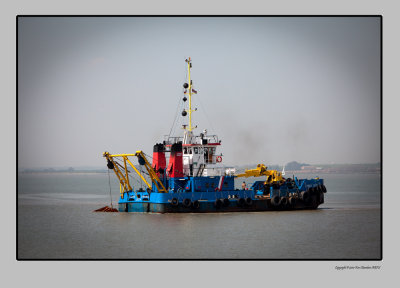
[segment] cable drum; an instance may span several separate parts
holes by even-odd
[[[143,157],[139,156],[138,159],[139,164],[141,165],[145,165],[145,159],[144,161]]]
[[[108,158],[107,160],[107,167],[110,169],[114,169],[114,165]]]

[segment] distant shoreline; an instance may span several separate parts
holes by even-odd
[[[64,171],[18,171],[18,174],[106,174],[107,172],[107,170],[103,171]]]
[[[320,164],[318,165],[302,164],[296,162],[290,162],[285,167],[276,165],[269,165],[267,169],[281,171],[285,168],[286,175],[295,174],[350,174],[354,173],[371,174],[381,174],[381,163],[359,164]],[[92,174],[107,173],[107,167],[80,167],[76,168],[70,167],[65,167],[57,168],[47,167],[45,168],[25,169],[23,168],[19,169],[18,173],[27,174],[39,173],[44,174]],[[246,169],[254,169],[258,164],[248,164],[246,165],[228,166],[218,167],[218,169],[231,168],[235,168],[236,172],[243,171]],[[297,164],[293,167],[293,163]]]
[[[343,171],[339,170],[335,171],[313,170],[309,171],[299,170],[297,171],[285,171],[286,177],[285,175],[286,178],[291,177],[288,175],[309,174],[322,175],[329,174],[381,174],[381,171]],[[69,175],[78,174],[82,175],[87,174],[105,174],[108,172],[106,171],[75,171],[71,172],[67,171],[51,171],[53,172],[45,171],[19,171],[18,174],[57,174],[61,175],[64,174]]]

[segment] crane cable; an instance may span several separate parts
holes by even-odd
[[[114,208],[113,207],[112,203],[111,188],[110,178],[110,174],[109,170],[111,169],[107,169],[108,172],[109,186],[110,195],[111,207],[105,206],[95,210],[92,212],[118,212],[118,210]]]
[[[111,190],[110,176],[110,172],[109,170],[111,169],[107,169],[108,175],[109,189],[110,198],[111,208],[113,209],[112,199]]]

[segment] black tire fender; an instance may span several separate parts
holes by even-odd
[[[174,198],[171,199],[171,205],[176,206],[180,203],[179,202],[178,199],[174,197]]]
[[[191,203],[191,200],[189,198],[185,198],[182,202],[183,206],[186,207],[190,207]]]
[[[192,202],[192,205],[194,209],[198,209],[200,206],[200,202],[197,200],[196,200]]]
[[[311,196],[309,191],[305,191],[301,192],[301,198],[303,201],[304,202],[308,203],[310,199],[310,195]]]
[[[320,204],[323,204],[324,202],[324,193],[321,191],[319,195],[319,199],[318,199]]]
[[[239,198],[237,202],[238,206],[243,206],[245,203],[245,199],[243,198]]]
[[[230,205],[230,202],[228,198],[225,198],[221,201],[223,202],[223,206],[226,207]]]
[[[222,201],[220,199],[216,199],[218,200],[215,200],[214,205],[217,209],[221,208],[222,204]]]
[[[254,201],[250,198],[252,197],[247,197],[245,200],[245,202],[247,206],[251,206],[253,202]]]
[[[271,199],[271,203],[273,206],[277,206],[280,205],[280,201],[281,201],[280,197],[277,195],[273,196]]]

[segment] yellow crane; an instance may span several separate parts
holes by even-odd
[[[167,193],[167,191],[161,180],[159,178],[149,162],[142,151],[138,150],[135,154],[116,154],[112,155],[108,152],[104,152],[103,155],[107,160],[107,165],[109,169],[113,169],[120,182],[120,193],[122,198],[125,191],[132,191],[128,175],[129,172],[127,164],[129,164],[140,177],[150,190],[152,187],[144,177],[132,163],[128,157],[133,156],[137,157],[140,165],[144,165],[152,181],[156,186],[158,191],[162,193]],[[113,159],[117,157],[122,157],[124,165],[120,164]]]
[[[235,177],[254,177],[267,176],[266,184],[270,184],[278,182],[284,180],[281,174],[282,173],[275,170],[268,170],[266,166],[263,164],[258,164],[256,169],[246,169],[244,173],[235,175]]]

